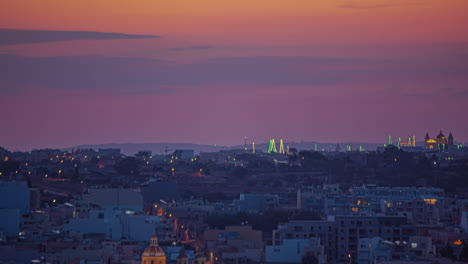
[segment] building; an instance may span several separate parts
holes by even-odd
[[[348,261],[350,255],[353,259],[357,255],[359,239],[373,237],[380,237],[385,240],[392,241],[409,241],[409,237],[415,234],[415,227],[407,223],[406,217],[392,216],[361,216],[347,215],[345,216],[329,216],[327,221],[299,220],[295,220],[284,223],[278,225],[278,229],[273,231],[273,245],[281,245],[284,239],[301,239],[320,238],[320,243],[324,248],[329,262],[334,261]]]
[[[430,138],[429,134],[427,133],[426,132],[425,141],[425,147],[429,149],[435,149],[433,150],[442,149],[447,149],[449,145],[450,146],[454,146],[454,139],[452,134],[451,131],[448,137],[447,137],[443,134],[441,129],[439,134],[434,138]]]
[[[10,181],[6,182],[0,182],[0,209],[15,209],[19,210],[21,214],[25,214],[30,212],[30,191],[28,187],[26,182],[20,181]]]
[[[233,203],[237,208],[237,212],[260,213],[266,210],[270,210],[275,209],[279,207],[279,195],[275,194],[246,194],[242,193],[239,200],[234,200]]]
[[[207,229],[204,233],[204,239],[206,243],[206,249],[218,256],[222,263],[228,264],[251,262],[260,262],[263,254],[264,245],[262,239],[262,232],[257,230],[253,230],[251,226],[228,226],[223,230]]]
[[[174,155],[175,159],[188,160],[192,159],[194,156],[194,150],[175,150],[173,153],[173,157]]]
[[[166,264],[166,257],[164,252],[161,247],[159,247],[156,236],[152,236],[150,245],[146,248],[142,255],[141,262],[141,264]]]
[[[308,253],[314,257],[318,260],[318,264],[326,263],[326,256],[324,253],[324,247],[320,243],[320,239],[314,238],[309,239],[284,239],[281,245],[274,245],[265,247],[265,261],[268,263],[301,263],[303,257],[305,257]]]
[[[392,244],[384,241],[379,237],[375,237],[371,238],[365,238],[359,239],[359,244],[357,258],[357,264],[373,264],[378,262],[392,260],[392,254],[391,250]]]
[[[127,211],[138,212],[143,212],[143,200],[142,193],[136,190],[119,188],[111,189],[103,188],[101,189],[89,189],[87,194],[83,194],[82,199],[82,203],[91,203],[96,204],[100,206],[105,209],[118,209]]]

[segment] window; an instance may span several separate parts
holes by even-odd
[[[417,246],[417,243],[411,243],[411,247],[414,248],[418,247]]]

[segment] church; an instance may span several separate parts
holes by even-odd
[[[451,131],[450,133],[448,137],[447,137],[443,134],[441,129],[439,134],[434,138],[430,138],[429,134],[427,133],[426,132],[425,141],[425,147],[429,149],[437,149],[442,150],[446,149],[450,146],[454,146],[454,141]]]
[[[166,264],[166,258],[165,253],[162,248],[158,245],[158,241],[156,236],[152,236],[150,245],[145,249],[142,255],[141,260],[141,264]],[[185,247],[182,247],[177,258],[177,264],[189,264],[189,259],[185,251]],[[207,264],[206,256],[200,251],[195,257],[194,261],[190,264]]]

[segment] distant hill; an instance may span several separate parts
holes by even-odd
[[[160,155],[165,154],[166,147],[168,149],[168,153],[172,153],[175,149],[184,149],[193,150],[197,153],[202,152],[216,152],[225,149],[230,149],[227,147],[223,146],[205,145],[201,144],[181,143],[109,143],[107,144],[81,145],[69,148],[66,150],[77,149],[84,149],[89,148],[97,150],[107,148],[116,148],[120,149],[123,154],[128,155],[133,155],[142,150],[150,150],[155,155]]]
[[[180,143],[111,143],[107,144],[81,145],[65,149],[67,150],[82,148],[80,149],[91,148],[97,150],[100,148],[119,148],[124,155],[133,155],[142,150],[150,150],[155,155],[165,154],[166,147],[168,149],[168,153],[172,153],[175,149],[185,149],[194,150],[196,154],[203,152],[216,152],[221,150],[238,149],[243,149],[245,145],[228,146],[208,145],[202,144]],[[317,143],[317,150],[322,151],[322,150],[329,151],[335,151],[337,143],[304,142],[303,142],[284,142],[285,147],[295,148],[299,150],[314,150]],[[371,143],[347,142],[339,143],[341,151],[345,151],[347,144],[351,146],[353,150],[358,150],[360,145],[365,150],[374,150],[383,144]],[[268,144],[256,144],[255,148],[259,151],[267,151],[268,147]],[[279,142],[276,142],[276,147],[279,151]],[[252,145],[246,146],[251,150]]]

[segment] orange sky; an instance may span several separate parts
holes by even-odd
[[[137,1],[119,0],[71,0],[67,1],[47,0],[3,0],[0,12],[0,28],[67,30],[90,30],[97,31],[154,34],[165,36],[190,38],[194,40],[203,40],[218,44],[234,44],[285,45],[289,43],[313,44],[350,43],[413,43],[426,41],[440,43],[468,41],[468,18],[466,14],[468,0],[365,0],[357,1],[333,0],[321,1],[299,0],[189,0],[179,1],[141,0]]]

